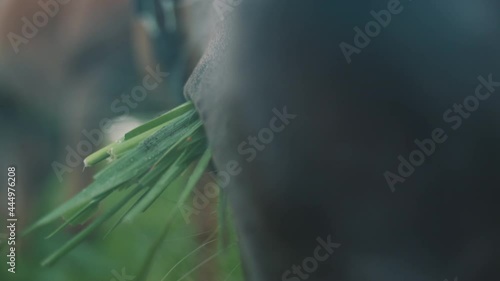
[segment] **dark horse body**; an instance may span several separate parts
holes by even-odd
[[[401,1],[387,24],[363,46],[356,46],[356,26],[363,30],[374,17],[370,12],[389,8],[389,1],[257,1],[245,1],[225,19],[219,32],[185,88],[186,95],[193,99],[203,118],[218,169],[226,169],[228,163],[237,162],[242,171],[231,178],[227,189],[240,237],[246,274],[251,281],[302,280],[388,281],[436,280],[492,280],[500,277],[500,207],[498,201],[500,174],[500,86],[500,4],[496,1]],[[270,141],[268,130],[277,110],[282,114],[285,106],[291,116],[283,130],[274,130]],[[358,49],[349,55],[350,63],[340,45],[344,42]],[[316,249],[325,243],[336,244],[332,249],[321,251],[319,260]]]

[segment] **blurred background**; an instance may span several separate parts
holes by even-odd
[[[0,280],[72,281],[103,280],[134,280],[155,239],[159,236],[168,212],[178,212],[175,201],[182,187],[171,189],[138,220],[124,224],[104,239],[107,228],[99,229],[89,239],[52,267],[44,268],[39,265],[41,260],[52,253],[66,240],[85,226],[76,225],[48,240],[43,238],[53,229],[42,230],[22,238],[20,232],[36,219],[75,194],[91,182],[99,167],[84,170],[82,160],[85,156],[118,139],[127,131],[185,101],[182,92],[186,80],[202,54],[219,19],[211,1],[191,0],[22,0],[1,0],[0,5],[0,149],[2,169],[0,180],[6,182],[7,166],[15,166],[17,179],[16,195],[17,233],[16,274],[9,273],[5,264],[6,253],[6,228],[0,230],[1,267]],[[221,251],[217,243],[209,243],[190,255],[192,251],[213,237],[213,233],[217,226],[214,214],[215,201],[211,207],[187,223],[180,215],[172,232],[166,239],[151,263],[152,269],[149,280],[241,280],[241,269],[237,247],[232,247],[237,239],[232,235],[227,250]],[[0,215],[5,223],[7,214],[7,189],[3,187],[0,191]],[[148,85],[146,94],[134,97],[133,88]],[[169,275],[162,279],[171,268]]]

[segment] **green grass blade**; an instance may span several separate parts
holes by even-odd
[[[146,280],[149,272],[150,266],[160,247],[162,243],[167,236],[170,230],[171,225],[178,212],[171,210],[166,220],[166,224],[160,235],[150,248],[149,253],[146,257],[144,261],[140,271],[137,277],[137,280]],[[200,179],[208,166],[211,160],[212,155],[210,149],[205,149],[205,150],[192,172],[191,176],[186,184],[185,188],[182,194],[179,199],[178,204],[184,205],[189,195]]]
[[[116,204],[111,208],[104,212],[104,214],[100,216],[95,220],[87,227],[67,242],[59,249],[48,257],[42,261],[41,266],[47,266],[51,265],[64,255],[80,244],[89,234],[104,222],[116,213],[121,208],[141,190],[138,186],[131,191]]]
[[[136,177],[143,175],[151,167],[156,164],[166,155],[165,151],[170,152],[172,147],[176,145],[182,137],[192,130],[192,123],[199,123],[196,112],[192,111],[187,113],[172,122],[172,124],[161,129],[153,135],[145,140],[136,148],[117,160],[113,163],[101,173],[95,177],[95,181],[75,196],[36,222],[28,231],[32,231],[53,221],[64,214],[73,209],[83,207],[92,200],[103,194]]]
[[[114,142],[98,150],[85,158],[83,162],[84,162],[85,167],[90,167],[95,165],[106,159],[110,156],[108,152],[113,146],[117,144],[117,142]]]
[[[112,226],[105,235],[103,239],[107,237],[119,224],[125,220],[127,216],[133,209],[137,208],[138,203],[144,198],[151,188],[145,187],[153,182],[157,181],[160,176],[167,170],[170,165],[174,162],[175,158],[171,159],[166,159],[162,161],[160,165],[151,169],[143,176],[139,179],[138,184],[141,186],[143,186],[144,192],[121,216]]]
[[[162,127],[158,127],[158,128],[144,132],[144,133],[124,141],[113,146],[108,150],[108,154],[114,157],[118,157],[129,151],[137,146],[138,144],[158,131]]]
[[[209,164],[211,160],[212,154],[210,150],[211,149],[206,149],[205,151],[198,162],[191,175],[184,189],[179,198],[178,203],[178,204],[183,205],[188,198],[193,189],[202,176]]]
[[[154,119],[136,128],[125,134],[125,141],[139,135],[151,129],[161,125],[174,119],[189,111],[194,109],[192,102],[187,102],[183,104]]]
[[[171,183],[187,168],[188,164],[183,163],[183,154],[178,158],[174,164],[172,164],[156,183],[145,195],[142,199],[129,213],[124,220],[132,220],[140,213],[146,210],[163,192],[169,185]]]
[[[195,186],[202,176],[209,164],[211,160],[212,155],[210,149],[205,149],[205,150],[200,159],[196,165],[192,173],[178,202],[178,204],[184,204],[187,199]],[[150,248],[149,253],[146,257],[142,267],[137,278],[139,280],[146,280],[149,271],[150,265],[156,254],[161,244],[164,240],[169,232],[172,223],[174,219],[177,214],[173,209],[169,214],[166,220],[167,222],[162,232],[155,242]]]
[[[47,235],[45,239],[49,239],[67,226],[71,224],[75,223],[78,221],[82,221],[84,222],[90,218],[91,216],[95,214],[98,209],[99,204],[100,200],[93,200],[83,208],[73,215],[68,219],[61,225],[51,233]]]
[[[166,151],[153,166],[156,166],[159,162],[170,154],[173,150],[177,148],[183,143],[189,142],[188,141],[188,139],[194,135],[201,127],[202,129],[202,123],[200,120],[196,120],[194,123],[190,124],[190,125],[186,130],[184,134],[167,150]]]
[[[143,194],[124,212],[123,213],[115,222],[109,229],[103,237],[104,240],[107,236],[108,236],[115,230],[118,225],[124,221],[124,219],[129,212],[136,206],[138,202],[142,200],[142,199],[149,190],[145,190],[143,187],[141,190],[144,190]]]
[[[151,265],[153,260],[156,255],[158,250],[170,231],[171,226],[177,213],[172,211],[168,214],[164,228],[159,236],[151,246],[147,256],[144,260],[136,280],[146,280]]]

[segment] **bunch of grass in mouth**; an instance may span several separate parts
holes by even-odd
[[[85,166],[92,166],[107,159],[113,160],[105,168],[94,176],[94,181],[78,194],[37,221],[23,233],[25,234],[53,222],[61,217],[67,218],[64,223],[52,232],[47,238],[52,236],[71,224],[89,222],[86,227],[68,241],[58,250],[42,261],[42,265],[47,266],[52,264],[75,247],[87,237],[90,233],[123,209],[123,213],[109,230],[108,234],[118,225],[124,221],[133,219],[154,203],[169,185],[187,170],[191,173],[184,185],[185,189],[178,200],[178,204],[184,204],[190,193],[203,174],[211,160],[211,153],[207,147],[207,143],[201,121],[192,103],[188,102],[128,132],[122,139],[103,148],[84,159]],[[126,194],[115,204],[90,221],[100,203],[115,191],[126,189]],[[166,230],[173,219],[174,211],[168,216]],[[127,210],[123,207],[130,204]]]

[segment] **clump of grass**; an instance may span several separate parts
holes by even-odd
[[[52,236],[71,224],[77,224],[88,222],[93,217],[100,203],[112,193],[118,190],[126,190],[125,194],[119,201],[90,222],[84,229],[69,240],[59,249],[41,262],[45,266],[51,265],[83,241],[90,233],[123,209],[129,202],[133,202],[110,228],[108,234],[116,228],[121,222],[132,219],[149,208],[169,186],[173,182],[186,171],[192,173],[184,184],[185,188],[179,199],[177,204],[184,204],[192,190],[203,174],[211,160],[211,152],[207,147],[207,143],[201,121],[191,102],[187,102],[159,117],[128,132],[122,139],[103,148],[84,159],[85,166],[91,166],[108,159],[112,160],[108,166],[95,175],[93,182],[78,194],[37,221],[25,231],[25,235],[62,217],[66,218],[65,222],[54,230],[48,237]],[[173,212],[168,215],[165,234],[175,215]],[[146,274],[146,268],[142,274]]]

